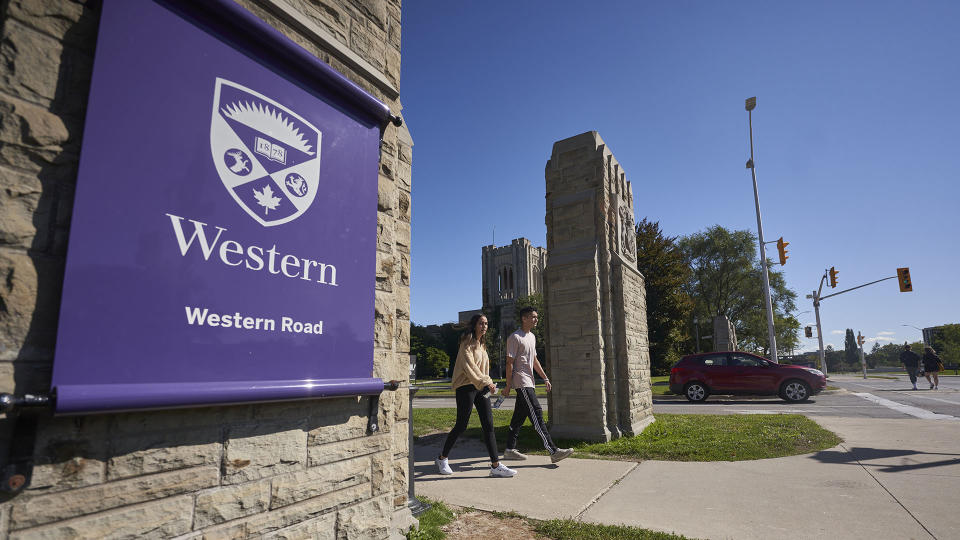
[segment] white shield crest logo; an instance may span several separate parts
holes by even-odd
[[[319,180],[321,132],[315,127],[294,112],[266,96],[233,82],[220,78],[216,78],[210,134],[212,157],[222,182],[235,201],[253,218],[263,226],[274,226],[289,222],[299,217],[309,208],[317,195]]]

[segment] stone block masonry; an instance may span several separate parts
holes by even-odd
[[[554,436],[605,441],[625,435],[639,434],[653,419],[644,277],[637,270],[632,186],[611,152],[596,132],[588,132],[555,143],[546,168],[546,213],[548,262],[545,273],[544,292],[548,323],[545,334],[548,342],[547,362],[553,386],[549,401],[551,432]]]
[[[58,418],[38,416],[32,445],[34,466],[29,488],[15,497],[0,498],[0,538],[23,539],[69,538],[387,538],[395,514],[410,523],[407,501],[407,391],[384,393],[379,409],[380,434],[366,434],[368,397]],[[7,0],[0,5],[0,279],[0,392],[22,394],[49,390],[74,190],[99,20],[98,3],[78,0]],[[401,4],[399,0],[238,0],[239,4],[399,112]],[[377,210],[378,222],[373,376],[388,379],[406,379],[409,352],[411,187],[412,141],[406,127],[389,126],[381,144]],[[0,467],[7,464],[15,418],[0,418]]]

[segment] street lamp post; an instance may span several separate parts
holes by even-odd
[[[758,227],[758,240],[760,251],[762,270],[763,288],[767,317],[771,360],[778,364],[777,350],[774,326],[773,314],[769,283],[767,260],[766,260],[757,183],[755,171],[752,126],[752,111],[756,106],[756,96],[746,99],[745,107],[748,112],[748,119],[750,138],[750,158],[746,165],[751,171]]]
[[[926,336],[921,328],[912,325],[902,324],[901,325],[901,326],[913,328],[921,332],[921,336],[922,340],[921,340],[924,346],[925,347],[929,346],[926,340]]]

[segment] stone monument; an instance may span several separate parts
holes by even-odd
[[[653,420],[644,278],[637,269],[632,187],[617,161],[597,132],[591,131],[555,143],[545,171],[546,185],[546,214],[548,263],[545,270],[544,295],[547,317],[547,364],[553,387],[549,402],[549,417],[553,436],[604,441],[626,435],[637,435]]]
[[[727,317],[722,315],[713,317],[713,335],[714,351],[733,351],[737,350],[737,339],[734,325]]]

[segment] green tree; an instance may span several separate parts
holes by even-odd
[[[859,362],[858,346],[856,340],[853,330],[848,328],[845,334],[844,357],[845,364],[844,368],[855,370]]]
[[[417,367],[418,377],[442,377],[444,370],[448,367],[450,359],[446,352],[435,347],[426,347],[422,360],[418,357]]]
[[[683,252],[677,244],[677,238],[667,236],[661,231],[659,222],[642,219],[636,225],[637,265],[645,283],[649,348],[652,375],[667,375],[671,366],[681,355],[680,347],[689,338],[686,323],[692,311],[692,302],[684,287],[688,281],[691,273]]]
[[[693,302],[693,315],[700,319],[708,320],[715,316],[722,315],[730,319],[736,327],[738,346],[742,350],[753,351],[763,355],[769,355],[769,339],[760,263],[758,256],[756,238],[750,231],[730,231],[718,224],[702,232],[681,238],[679,242],[692,273],[685,287]],[[787,351],[797,347],[800,324],[790,313],[795,310],[796,293],[788,288],[782,273],[770,268],[769,278],[776,336],[779,350]]]
[[[880,345],[876,342],[870,353],[866,358],[868,365],[888,367],[901,367],[899,356],[904,349],[904,344],[889,343],[884,345]],[[916,342],[911,344],[911,348],[915,352],[922,350],[922,343]]]
[[[960,364],[960,324],[946,324],[935,331],[931,345],[942,359],[945,365],[952,365]]]

